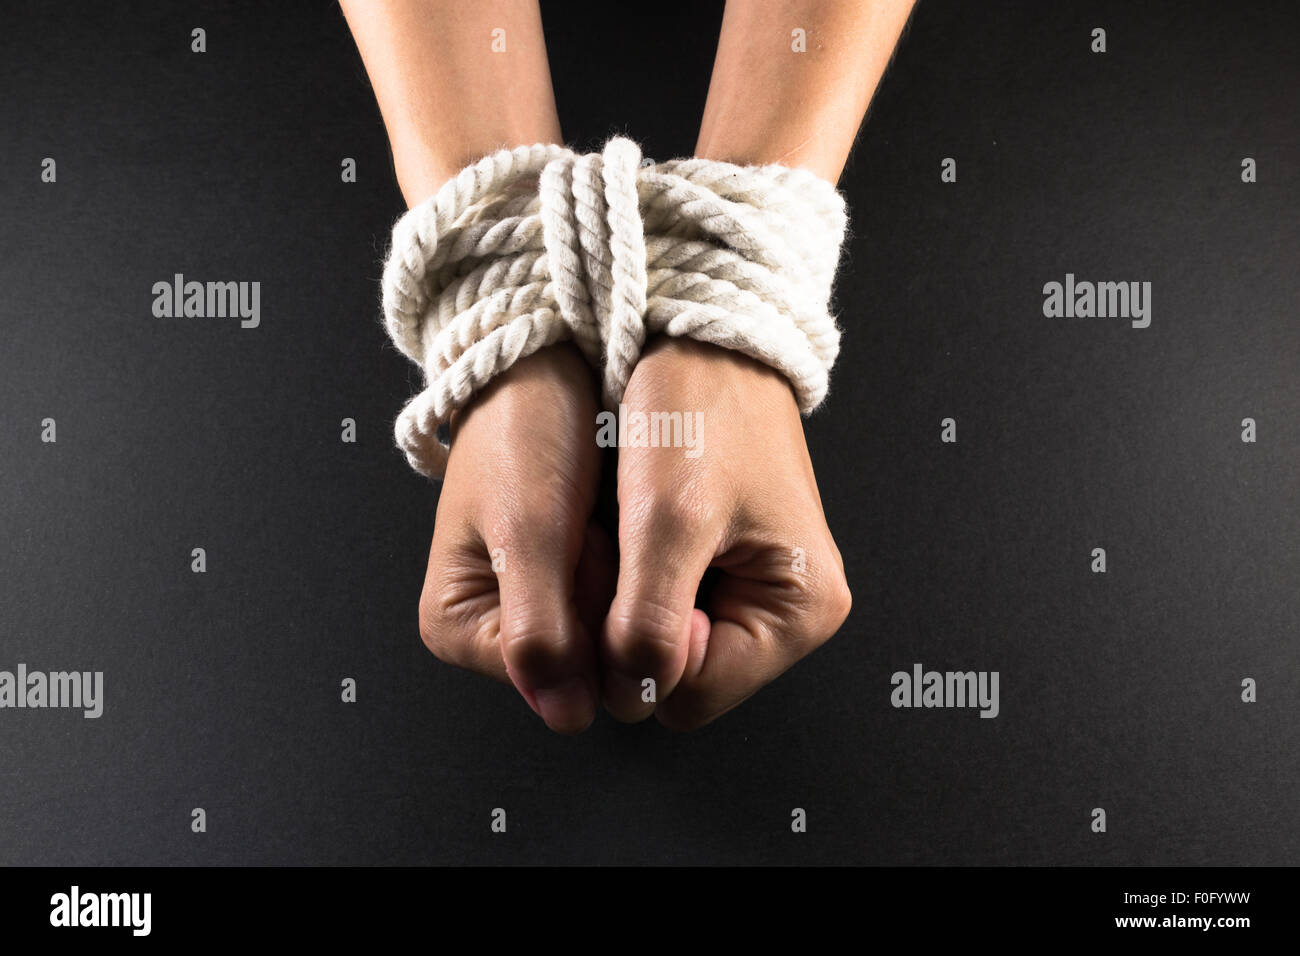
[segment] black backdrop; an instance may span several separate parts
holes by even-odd
[[[68,711],[0,710],[0,862],[70,864],[685,862],[1040,863],[1286,863],[1300,853],[1300,651],[1300,332],[1297,328],[1297,20],[1292,3],[963,3],[922,0],[843,179],[854,228],[837,290],[846,341],[828,405],[806,424],[825,506],[848,568],[856,607],[839,637],[732,714],[692,736],[602,719],[577,739],[552,736],[512,691],[439,664],[418,641],[415,618],[438,491],[408,470],[391,442],[391,420],[420,377],[388,343],[377,320],[377,281],[388,228],[401,209],[379,116],[341,14],[331,4],[7,4],[0,36],[0,194],[0,669],[104,670],[106,703],[98,721]],[[546,29],[565,135],[581,146],[627,131],[657,159],[690,151],[703,103],[721,5],[546,4]],[[890,674],[925,667],[1000,671],[1001,715],[890,707]],[[153,317],[151,286],[174,275],[262,282],[261,323]],[[1152,282],[1152,323],[1043,317],[1042,285],[1065,277]],[[341,418],[358,421],[358,443],[339,441]],[[357,159],[358,182],[340,182],[341,158]],[[957,444],[939,442],[944,417],[958,421]],[[494,807],[508,810],[508,833],[488,829]],[[940,182],[942,158],[958,160],[958,182]],[[808,833],[790,832],[793,807],[808,811]],[[1108,573],[1090,571],[1092,548],[1107,549]],[[206,548],[208,572],[190,573],[193,547]],[[1107,29],[1107,53],[1090,52],[1092,28]],[[1241,182],[1242,158],[1258,161],[1258,183]],[[357,680],[358,702],[341,703],[340,681]],[[42,158],[57,160],[57,182],[40,182]],[[40,441],[42,419],[56,419],[58,443]],[[1240,700],[1244,677],[1258,681],[1258,703]],[[1258,421],[1258,442],[1240,441],[1244,417]],[[207,53],[189,51],[196,26],[207,30]],[[190,831],[194,807],[206,809],[207,833]],[[1107,810],[1107,832],[1091,831],[1094,807]]]

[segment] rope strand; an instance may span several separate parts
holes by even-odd
[[[840,333],[829,311],[831,288],[847,224],[844,201],[833,185],[807,171],[772,165],[744,167],[698,158],[642,166],[639,146],[616,136],[598,153],[580,155],[560,146],[540,144],[499,151],[468,167],[397,222],[383,276],[383,307],[387,331],[401,352],[424,369],[428,386],[404,407],[395,424],[395,438],[415,470],[434,479],[444,474],[448,450],[437,437],[438,428],[492,378],[547,345],[570,338],[601,375],[604,402],[617,407],[648,334],[684,335],[743,353],[780,371],[791,381],[802,413],[808,414],[824,400]]]

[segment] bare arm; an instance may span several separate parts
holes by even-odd
[[[831,637],[847,619],[852,601],[841,554],[826,523],[793,392],[780,374],[735,352],[683,338],[659,338],[645,350],[623,396],[628,409],[691,408],[708,426],[708,452],[688,461],[660,449],[620,448],[618,474],[620,564],[616,592],[606,623],[601,652],[606,705],[619,718],[633,720],[653,714],[667,726],[686,730],[708,722],[741,702]],[[728,0],[696,155],[743,164],[779,163],[808,169],[832,183],[838,179],[871,99],[909,15],[913,0]],[[699,585],[709,567],[718,572],[706,608],[695,608]],[[647,704],[638,691],[647,672],[655,679],[659,701]],[[804,31],[805,52],[798,52],[798,30]]]
[[[502,147],[562,141],[537,0],[342,0],[342,8],[361,54],[389,134],[399,186],[411,207],[428,197],[466,165]]]
[[[574,733],[592,721],[599,693],[592,639],[609,600],[587,598],[600,592],[599,577],[608,562],[581,560],[593,533],[587,527],[596,496],[599,461],[591,430],[597,408],[595,383],[580,352],[563,342],[526,357],[499,376],[454,418],[452,447],[439,501],[419,615],[421,637],[441,660],[514,684],[531,707],[555,730]],[[389,135],[399,184],[409,206],[418,205],[471,162],[504,147],[561,140],[537,0],[343,0],[342,6],[372,82]]]
[[[910,14],[914,0],[728,0],[695,155],[743,164],[778,163],[806,168],[831,182],[837,181],[870,102]],[[802,29],[804,52],[795,52],[802,41],[795,31]]]

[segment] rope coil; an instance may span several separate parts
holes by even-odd
[[[616,408],[648,335],[687,336],[743,353],[780,371],[790,380],[804,414],[822,402],[839,345],[839,331],[829,311],[831,289],[847,224],[844,200],[832,185],[808,171],[775,165],[744,167],[712,160],[683,159],[643,166],[637,144],[617,136],[599,153],[579,154],[559,145],[534,145],[496,152],[465,169],[396,223],[382,279],[385,326],[396,347],[424,369],[428,386],[399,413],[394,437],[415,470],[434,479],[444,473],[448,449],[437,437],[438,427],[492,378],[544,346],[570,338],[601,375],[604,402]]]

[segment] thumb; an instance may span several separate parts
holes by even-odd
[[[605,704],[615,719],[638,722],[653,714],[657,702],[668,697],[681,679],[687,663],[695,599],[698,586],[713,557],[715,547],[697,523],[658,514],[647,520],[620,523],[620,552],[617,588],[605,622],[601,648]]]
[[[497,573],[500,598],[500,645],[508,675],[528,704],[552,729],[562,733],[576,733],[585,729],[595,717],[598,681],[591,635],[581,622],[573,598],[577,554],[551,553],[555,546],[540,537],[529,547],[508,549]]]

